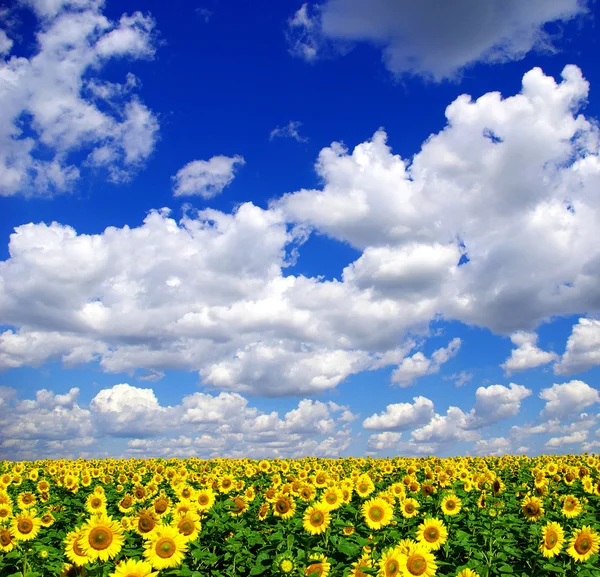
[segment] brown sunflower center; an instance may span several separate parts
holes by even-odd
[[[7,547],[11,544],[12,540],[12,537],[9,531],[5,529],[0,529],[0,543],[3,547]]]
[[[424,533],[424,539],[430,543],[435,543],[440,537],[440,533],[438,528],[434,527],[429,527]]]
[[[193,522],[188,519],[184,518],[179,522],[178,527],[179,532],[184,535],[187,536],[191,535],[194,531],[195,528]]]
[[[404,507],[405,512],[410,514],[414,512],[415,508],[413,503],[406,503]]]
[[[335,504],[337,501],[337,494],[333,493],[329,493],[326,497],[326,501],[330,504]]]
[[[550,549],[554,548],[558,541],[558,535],[553,531],[549,531],[546,535],[545,541],[546,549]]]
[[[449,510],[454,510],[456,507],[456,502],[455,502],[452,500],[448,500],[446,503],[446,508]]]
[[[592,547],[592,541],[588,535],[582,535],[577,538],[574,544],[574,549],[578,554],[583,555],[587,553]]]
[[[154,518],[146,514],[141,514],[138,520],[138,528],[140,532],[147,533],[153,530],[156,525]]]
[[[191,496],[191,491],[187,488],[182,491],[182,496],[187,499],[188,498]]]
[[[96,550],[103,550],[108,548],[111,544],[113,540],[113,535],[111,530],[108,527],[98,526],[92,529],[89,534],[88,541],[91,547]]]
[[[165,513],[168,507],[168,503],[166,499],[160,498],[155,502],[154,507],[155,511],[159,514]]]
[[[564,504],[564,510],[568,512],[569,512],[573,511],[576,507],[576,502],[572,499],[567,498],[569,499],[565,499]]]
[[[385,577],[395,577],[399,573],[400,569],[400,565],[396,559],[389,559],[385,565]]]
[[[208,495],[204,494],[201,494],[198,498],[198,503],[201,505],[207,505],[209,501],[209,499]]]
[[[373,521],[378,522],[382,520],[385,514],[384,509],[380,506],[376,505],[374,506],[373,506],[369,509],[368,514],[369,518]]]
[[[3,507],[1,508],[0,509],[0,518],[3,518],[8,517],[9,513],[9,511],[7,508]]]
[[[43,523],[47,524],[52,522],[53,518],[50,514],[44,514],[41,518],[42,523]]]
[[[311,575],[315,573],[320,577],[323,573],[324,569],[322,563],[311,563],[306,569],[305,574],[306,576]]]
[[[240,513],[246,510],[246,504],[243,499],[237,497],[233,499],[233,501],[234,505],[232,509],[233,513]]]
[[[22,502],[25,504],[29,504],[33,503],[34,500],[32,495],[30,494],[25,493],[22,497]]]
[[[73,543],[73,550],[75,554],[82,557],[86,557],[86,553],[83,550],[79,544],[79,540],[75,540]]]
[[[225,488],[229,488],[231,485],[231,480],[227,479],[224,479],[222,482],[222,487]]]
[[[527,503],[524,508],[526,515],[530,516],[534,516],[538,514],[539,512],[539,506],[535,503]]]
[[[28,518],[23,518],[25,519],[19,519],[17,526],[19,533],[24,534],[28,534],[33,530],[34,526],[33,522],[32,520]]]
[[[155,550],[156,554],[160,557],[164,559],[172,557],[175,553],[177,549],[175,542],[171,539],[167,537],[163,537],[156,543]]]
[[[102,505],[102,501],[101,499],[96,497],[91,500],[90,504],[92,508],[100,508]]]
[[[315,511],[311,513],[309,521],[310,521],[311,526],[317,527],[323,524],[325,519],[324,514],[320,511]]]
[[[276,508],[279,513],[283,514],[287,513],[290,509],[290,506],[287,500],[281,500],[276,503]]]
[[[408,559],[406,564],[406,568],[409,574],[418,576],[422,575],[426,572],[427,568],[427,561],[422,555],[418,554],[412,554]]]
[[[132,500],[130,496],[126,496],[121,500],[121,504],[120,502],[122,508],[130,508],[132,505]]]

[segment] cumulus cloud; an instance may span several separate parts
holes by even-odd
[[[600,364],[600,320],[584,318],[580,318],[578,324],[573,326],[572,332],[567,341],[566,350],[559,362],[554,365],[554,373],[558,375],[571,375],[575,373],[582,372]]]
[[[236,168],[245,164],[244,158],[238,155],[230,157],[220,155],[213,157],[207,161],[201,160],[191,161],[178,171],[173,178],[173,192],[175,197],[186,196],[200,196],[205,199],[209,199],[220,194],[226,186],[230,184],[234,179]]]
[[[401,433],[397,432],[385,432],[381,433],[370,435],[367,444],[367,448],[372,451],[380,451],[395,448],[401,439]]]
[[[511,453],[511,441],[503,437],[494,437],[496,438],[485,439],[481,439],[476,442],[474,448],[474,454],[480,456],[503,456]]]
[[[514,383],[510,383],[509,387],[498,385],[492,385],[487,387],[479,387],[476,392],[476,402],[474,407],[469,416],[468,428],[480,428],[484,426],[488,426],[504,419],[516,416],[520,412],[521,403],[524,399],[532,395],[532,391],[523,386]]]
[[[116,182],[128,180],[143,164],[153,151],[157,139],[158,123],[156,117],[136,95],[127,95],[134,87],[130,75],[125,83],[104,83],[98,76],[99,71],[110,61],[118,58],[151,59],[155,52],[155,24],[153,18],[140,12],[122,15],[118,22],[111,21],[100,12],[104,2],[31,0],[30,4],[39,20],[36,32],[38,51],[29,58],[9,53],[14,47],[4,31],[0,37],[0,51],[10,55],[0,61],[0,81],[5,88],[0,95],[0,196],[25,195],[51,195],[69,190],[79,178],[82,166],[105,169],[109,179]],[[88,154],[82,165],[75,164],[73,154]]]
[[[544,30],[545,24],[552,22],[564,23],[587,11],[586,2],[581,0],[537,0],[525,3],[496,0],[483,0],[475,3],[467,0],[441,4],[433,0],[428,0],[416,3],[409,0],[374,0],[368,4],[355,0],[328,0],[320,5],[303,4],[289,20],[286,32],[291,53],[308,61],[315,61],[332,42],[369,42],[382,49],[384,64],[395,75],[418,75],[437,81],[456,77],[463,69],[476,63],[495,63],[521,59],[531,51],[556,52],[549,33]]]
[[[413,399],[414,403],[397,403],[387,405],[385,411],[378,415],[376,414],[369,417],[363,421],[363,428],[371,430],[406,430],[429,422],[434,415],[434,404],[430,399],[420,396]]]
[[[151,211],[139,227],[110,227],[95,235],[81,234],[61,222],[19,225],[9,239],[9,258],[0,264],[0,323],[8,326],[0,337],[0,368],[10,368],[58,360],[72,365],[95,361],[106,372],[197,370],[204,384],[223,391],[272,396],[317,394],[337,387],[352,374],[397,364],[399,376],[408,376],[408,354],[433,319],[455,320],[506,335],[534,330],[539,323],[554,316],[599,310],[600,249],[594,241],[600,223],[598,129],[579,112],[589,88],[577,66],[566,66],[559,83],[536,68],[525,74],[520,94],[503,99],[499,93],[487,93],[475,101],[463,94],[446,108],[447,126],[431,136],[409,162],[392,153],[382,129],[351,152],[336,142],[321,151],[315,168],[323,183],[320,189],[302,189],[271,200],[266,210],[247,202],[228,213],[210,209],[186,212],[176,221],[166,208]],[[347,266],[338,280],[284,274],[313,230],[359,249],[361,256]],[[418,375],[433,372],[457,351],[458,341],[427,358],[409,357]],[[465,251],[470,262],[457,266]]]
[[[543,351],[536,346],[538,335],[535,333],[529,333],[520,331],[510,336],[513,344],[518,347],[511,352],[511,356],[501,365],[507,375],[509,375],[513,372],[537,367],[554,361],[558,359],[558,355],[552,352]]]
[[[550,419],[556,418],[562,421],[567,420],[573,415],[596,403],[600,402],[600,396],[598,390],[579,380],[573,380],[563,384],[553,384],[552,387],[543,389],[539,394],[539,398],[547,402],[541,414],[542,417]]]

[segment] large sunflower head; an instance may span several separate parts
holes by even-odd
[[[393,507],[385,500],[379,497],[377,497],[367,501],[362,505],[361,510],[364,519],[368,527],[374,530],[378,530],[390,523],[393,517]]]
[[[342,491],[339,487],[335,486],[326,489],[323,493],[321,497],[321,501],[325,507],[326,507],[330,510],[338,509],[342,505],[344,501],[344,497]]]
[[[81,547],[87,556],[93,561],[98,559],[104,562],[115,557],[121,550],[124,540],[123,529],[121,524],[114,520],[109,516],[103,514],[92,516],[82,528],[82,535],[80,541]]]
[[[314,535],[323,533],[327,528],[331,521],[331,516],[329,510],[325,508],[320,504],[316,504],[308,507],[305,511],[303,517],[303,527],[309,534]]]
[[[171,523],[172,526],[176,528],[183,537],[186,542],[193,541],[198,535],[201,529],[201,525],[200,518],[198,514],[191,511],[182,515],[174,517]]]
[[[206,511],[210,510],[215,502],[216,498],[214,493],[212,489],[207,487],[203,487],[196,492],[195,498],[196,508],[200,511]]]
[[[18,495],[17,502],[20,509],[27,509],[35,505],[36,501],[36,497],[31,491],[26,491]]]
[[[273,514],[283,519],[287,519],[291,518],[294,514],[296,510],[296,505],[294,500],[291,496],[282,494],[278,496],[276,500],[272,503],[273,509]]]
[[[401,564],[401,553],[395,548],[390,548],[383,552],[383,554],[379,562],[379,570],[378,575],[385,577],[392,577],[401,576],[402,567]]]
[[[67,534],[65,540],[65,555],[72,564],[77,567],[82,566],[89,562],[90,560],[81,546],[81,540],[82,532],[80,528],[79,530],[72,531]]]
[[[582,528],[575,531],[570,540],[567,552],[576,562],[583,562],[588,560],[593,555],[598,552],[600,543],[600,537],[596,531],[589,526],[583,526]]]
[[[106,505],[107,501],[105,496],[96,493],[92,493],[86,498],[85,508],[89,514],[97,514],[106,513]]]
[[[437,571],[437,567],[434,556],[428,548],[418,545],[411,548],[409,552],[400,556],[403,577],[433,577]]]
[[[17,541],[27,541],[35,539],[41,527],[41,520],[29,511],[26,510],[12,518],[10,528],[11,526],[11,531],[14,537]]]
[[[420,543],[427,548],[433,550],[438,550],[447,541],[448,533],[444,524],[441,520],[434,518],[426,518],[419,526],[417,532],[417,538]]]
[[[542,530],[542,542],[539,549],[543,556],[547,558],[555,557],[561,551],[564,540],[564,532],[561,526],[557,523],[553,522],[549,522]]]
[[[187,545],[184,538],[175,527],[167,526],[162,526],[152,535],[151,539],[146,540],[144,547],[144,557],[148,559],[153,568],[160,570],[180,566],[187,551]]]
[[[441,508],[444,515],[449,516],[456,515],[460,512],[462,504],[460,499],[454,494],[451,494],[444,497],[441,503]]]

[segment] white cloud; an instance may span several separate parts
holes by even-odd
[[[0,96],[0,197],[19,194],[47,196],[69,190],[80,176],[80,168],[72,163],[72,153],[83,152],[89,155],[83,165],[106,168],[112,181],[127,181],[140,167],[152,152],[157,138],[158,123],[153,113],[135,96],[124,98],[132,88],[129,78],[125,84],[112,83],[112,88],[100,92],[93,89],[104,84],[96,76],[109,59],[127,57],[135,59],[152,57],[155,51],[154,20],[137,12],[131,15],[123,15],[117,23],[110,21],[100,11],[104,2],[46,0],[29,2],[42,20],[36,32],[38,51],[29,58],[14,55],[0,62],[0,82],[5,88]],[[3,35],[0,41],[5,50],[7,46]]]
[[[287,34],[291,53],[313,62],[322,52],[327,41],[368,41],[383,49],[383,59],[388,69],[396,75],[406,74],[419,75],[438,81],[454,77],[465,68],[477,62],[494,63],[521,59],[530,51],[555,51],[550,36],[544,29],[545,24],[551,22],[566,22],[586,11],[586,1],[562,0],[505,3],[500,0],[484,0],[474,3],[466,0],[441,4],[433,0],[428,0],[416,3],[409,0],[374,0],[368,4],[355,0],[329,0],[313,8],[305,3],[288,22]]]
[[[583,443],[587,439],[588,433],[587,431],[578,431],[568,435],[560,437],[553,437],[546,442],[545,446],[549,448],[555,448],[570,444]]]
[[[454,373],[450,375],[446,375],[442,376],[442,380],[454,380],[456,387],[460,387],[471,381],[473,377],[473,373],[463,370],[458,373]]]
[[[474,451],[475,455],[484,456],[503,456],[511,453],[511,444],[510,440],[503,437],[498,437],[483,440],[485,439],[478,440],[475,444]]]
[[[299,134],[298,129],[302,124],[301,122],[297,121],[290,121],[286,126],[282,127],[277,127],[270,132],[270,141],[277,137],[283,137],[292,138],[299,142],[304,142],[308,141],[308,137],[303,137]]]
[[[0,56],[7,55],[10,51],[13,45],[13,41],[8,37],[5,31],[0,29]]]
[[[379,415],[375,414],[363,421],[363,428],[371,430],[406,430],[429,422],[434,415],[434,404],[430,399],[420,396],[413,399],[414,403],[402,403],[388,404],[384,412]]]
[[[478,432],[467,429],[469,416],[458,407],[450,406],[445,416],[435,414],[429,423],[419,428],[412,431],[411,438],[413,442],[422,443],[447,444],[463,441],[475,441],[479,440],[480,436]]]
[[[236,167],[245,165],[243,157],[237,155],[230,157],[220,155],[213,157],[207,161],[199,160],[191,161],[178,171],[173,178],[173,192],[175,197],[184,196],[201,196],[205,199],[209,199],[221,193],[225,187],[234,180]]]
[[[509,387],[498,385],[492,385],[487,387],[479,387],[476,392],[476,402],[474,407],[469,416],[467,428],[479,428],[488,426],[504,419],[516,416],[520,409],[522,400],[530,396],[532,391],[523,386],[514,383],[510,383]]]
[[[578,324],[573,326],[572,332],[567,341],[566,350],[559,362],[554,365],[554,373],[558,375],[570,375],[576,373],[585,371],[595,366],[600,365],[600,320],[584,318],[580,318]]]
[[[460,348],[461,342],[461,338],[454,338],[447,347],[438,349],[432,353],[431,359],[427,359],[421,352],[417,352],[412,356],[404,359],[400,364],[393,372],[391,376],[392,383],[398,384],[402,387],[406,387],[412,385],[415,379],[427,375],[438,373],[442,364],[446,362],[457,354]]]
[[[397,432],[384,432],[382,433],[374,434],[370,435],[367,444],[367,449],[374,451],[380,451],[395,448],[401,439],[401,433]]]
[[[538,338],[537,333],[529,333],[520,331],[511,335],[511,342],[518,347],[512,350],[511,355],[501,366],[509,376],[513,371],[519,371],[537,367],[551,362],[557,360],[558,356],[554,353],[541,350],[536,345]]]
[[[562,421],[568,419],[573,415],[594,404],[600,402],[600,397],[598,390],[579,380],[573,380],[563,384],[553,384],[552,387],[543,389],[539,394],[539,398],[546,401],[545,406],[541,414],[544,418],[556,418]]]

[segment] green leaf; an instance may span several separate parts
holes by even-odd
[[[514,570],[510,565],[504,564],[499,567],[499,571],[503,573],[514,573]]]

